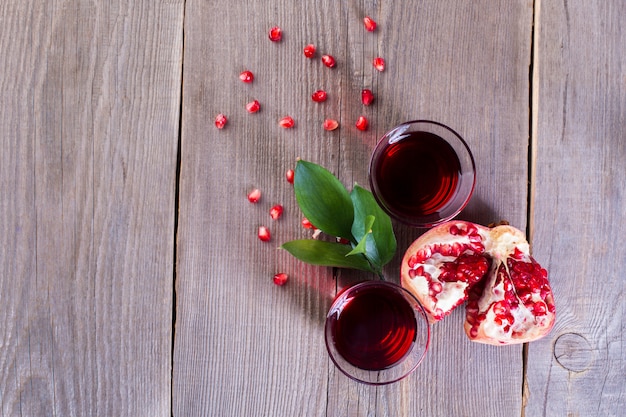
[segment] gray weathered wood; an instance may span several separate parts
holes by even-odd
[[[626,174],[626,53],[626,31],[623,24],[626,13],[626,4],[621,0],[601,2],[568,1],[562,2],[541,2],[538,15],[537,52],[533,84],[535,100],[533,143],[536,156],[532,212],[533,248],[550,272],[557,305],[557,321],[551,336],[529,346],[526,416],[623,416],[626,403],[626,303],[625,299],[626,247],[623,236],[626,213],[624,182]]]
[[[470,343],[462,331],[463,311],[456,313],[433,329],[433,341],[426,362],[413,376],[396,385],[380,388],[363,387],[340,374],[327,358],[323,340],[324,315],[336,290],[331,269],[306,267],[274,248],[285,240],[306,235],[299,226],[300,217],[284,173],[298,156],[323,164],[350,186],[354,181],[366,185],[369,154],[379,136],[395,124],[415,118],[431,118],[446,123],[463,134],[476,154],[479,176],[475,198],[463,217],[484,223],[505,218],[518,227],[525,228],[527,206],[528,86],[532,9],[526,2],[474,2],[462,6],[457,2],[345,2],[323,1],[307,4],[278,1],[259,3],[231,2],[229,6],[189,0],[186,10],[180,217],[178,240],[177,322],[174,361],[174,415],[419,415],[519,415],[521,411],[522,346],[497,348]],[[378,97],[375,105],[365,109],[360,102],[361,88],[372,88]],[[268,224],[275,236],[271,243],[261,243],[256,237],[256,226]],[[285,217],[274,224],[266,212],[275,203],[285,203]],[[400,253],[419,233],[399,226]],[[272,274],[281,271],[292,274],[288,286],[278,288],[271,283]],[[277,24],[285,30],[282,43],[269,42],[266,31]],[[277,127],[278,118],[289,113],[296,119],[296,128],[287,131]],[[255,186],[265,193],[257,206],[246,202],[246,192]],[[311,101],[310,94],[320,87],[329,91],[329,100],[321,105]],[[342,126],[335,132],[324,132],[321,125],[325,117],[337,118]],[[301,48],[310,41],[318,46],[318,59],[306,60]],[[357,132],[354,123],[361,112],[370,118],[370,131]],[[362,19],[367,13],[380,23],[374,34],[363,30]],[[332,70],[320,65],[319,54],[334,54],[339,64]],[[384,73],[377,73],[370,63],[375,54],[385,57],[388,67]],[[212,121],[217,113],[226,113],[230,122],[223,131],[216,130]],[[372,277],[341,271],[337,285]],[[257,75],[252,85],[240,83],[238,73],[248,68]],[[255,115],[246,114],[245,103],[258,98],[263,109]],[[398,260],[387,269],[390,279],[398,281]]]
[[[182,52],[182,2],[82,1],[41,2],[37,1],[4,1],[0,6],[0,299],[0,416],[170,415],[175,183]]]

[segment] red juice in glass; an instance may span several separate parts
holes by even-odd
[[[342,372],[351,378],[368,384],[379,385],[395,382],[409,375],[419,364],[425,355],[429,343],[430,329],[424,310],[417,300],[406,290],[395,284],[383,281],[366,281],[348,288],[337,296],[327,316],[326,325],[326,343],[331,359]]]
[[[475,182],[475,165],[469,148],[460,136],[450,129],[436,122],[424,121],[416,121],[400,125],[383,136],[374,150],[370,164],[370,182],[373,194],[383,209],[391,216],[407,224],[419,227],[430,227],[450,219],[458,214],[467,204],[472,194]]]

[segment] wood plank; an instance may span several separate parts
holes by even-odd
[[[59,2],[3,2],[0,6],[0,139],[1,143],[0,184],[0,415],[171,415],[170,399],[173,289],[173,246],[176,164],[182,52],[182,2],[87,2],[70,0]]]
[[[528,347],[528,382],[526,416],[584,416],[591,415],[622,416],[626,401],[625,299],[626,247],[622,238],[626,209],[623,179],[626,175],[626,137],[623,132],[626,121],[626,57],[624,53],[626,34],[623,23],[626,18],[626,5],[623,1],[588,2],[571,0],[564,2],[540,2],[534,82],[535,107],[533,140],[536,156],[533,198],[533,248],[550,270],[557,306],[557,321],[551,336]]]
[[[527,196],[528,96],[532,6],[529,2],[481,1],[459,6],[457,1],[423,2],[317,2],[303,5],[279,0],[257,3],[237,1],[224,5],[190,0],[186,8],[180,215],[177,260],[177,319],[174,357],[173,406],[175,415],[458,415],[517,415],[521,414],[522,346],[499,348],[469,343],[462,331],[463,311],[459,311],[433,329],[433,341],[426,362],[410,379],[381,389],[359,385],[339,373],[326,356],[323,339],[324,316],[337,288],[364,276],[342,271],[335,277],[330,269],[306,267],[273,248],[286,240],[307,235],[299,226],[300,215],[283,174],[299,156],[327,166],[349,186],[355,181],[367,185],[367,163],[376,139],[395,124],[414,118],[432,118],[450,125],[465,137],[475,153],[479,174],[475,198],[462,217],[484,223],[505,218],[522,229],[526,228]],[[333,71],[302,55],[302,47],[309,42],[316,43],[319,52],[336,56],[339,65]],[[360,89],[371,86],[377,95],[376,105],[364,110],[360,103]],[[268,223],[275,237],[269,245],[256,239],[256,226]],[[285,204],[285,217],[273,224],[266,213],[274,202]],[[417,231],[399,227],[400,254],[417,235]],[[365,33],[360,19],[367,13],[380,23],[377,33]],[[361,112],[370,117],[371,127],[367,133],[358,132],[353,124]],[[265,194],[260,204],[250,205],[245,198],[248,189],[259,187]],[[285,30],[282,43],[270,43],[266,31],[277,24]],[[371,67],[371,58],[379,53],[388,61],[388,70],[379,74]],[[329,115],[342,123],[338,132],[323,132],[320,124]],[[271,276],[280,270],[292,275],[285,288],[272,285]],[[329,91],[329,100],[321,105],[312,102],[309,95],[319,87]],[[276,121],[287,113],[296,118],[296,129],[281,130]],[[239,82],[238,73],[248,68],[257,75],[251,86]],[[245,102],[258,98],[263,110],[251,116],[245,112]],[[217,113],[227,114],[230,123],[221,132],[212,125]],[[392,280],[398,280],[397,260],[387,271]]]

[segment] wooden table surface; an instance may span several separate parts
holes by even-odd
[[[288,1],[113,0],[3,1],[0,8],[0,416],[618,416],[626,405],[626,266],[624,177],[626,173],[626,2],[619,0],[331,1],[292,2]],[[337,290],[368,275],[304,265],[275,247],[287,240],[308,236],[284,172],[300,157],[326,166],[348,186],[367,183],[368,158],[378,138],[395,124],[417,118],[433,119],[451,126],[467,140],[477,161],[478,183],[472,201],[460,217],[484,224],[503,219],[528,233],[536,259],[549,270],[557,306],[557,324],[548,336],[531,344],[496,347],[469,342],[462,330],[463,308],[433,327],[430,350],[418,371],[399,383],[377,388],[358,384],[337,371],[327,356],[323,339],[324,316]],[[398,255],[384,270],[391,281],[399,282],[399,258],[421,231],[397,225]],[[255,231],[261,223],[271,226],[272,243],[259,242]],[[365,108],[359,100],[362,88],[374,90],[376,103]],[[280,202],[286,209],[280,221],[269,220],[268,209]],[[274,24],[283,28],[283,41],[271,43],[266,34]],[[309,96],[321,87],[330,93],[325,104],[314,103]],[[248,204],[246,193],[256,187],[264,193],[258,205]],[[332,70],[320,64],[320,53],[335,55],[337,66]],[[379,22],[376,32],[366,32],[361,21],[366,14]],[[281,129],[276,122],[286,114],[295,118],[295,129]],[[340,128],[330,133],[321,128],[325,117],[338,119]],[[371,121],[368,131],[358,131],[353,124],[361,113]],[[378,73],[370,63],[375,55],[386,58],[387,70]],[[271,280],[278,271],[291,275],[288,284],[279,288]],[[309,60],[301,52],[307,42],[318,46],[317,58]],[[257,76],[251,85],[240,82],[237,75],[246,68]],[[254,98],[262,102],[259,114],[247,114],[245,104]],[[225,113],[230,121],[222,131],[213,126],[216,114]]]

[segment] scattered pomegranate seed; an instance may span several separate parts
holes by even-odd
[[[252,203],[256,203],[260,200],[261,196],[261,191],[258,189],[253,189],[253,190],[249,192],[247,196],[248,200]]]
[[[224,127],[227,123],[227,119],[225,115],[220,113],[220,114],[217,115],[215,119],[215,126],[219,129],[223,129]]]
[[[367,89],[363,89],[361,94],[362,102],[364,105],[369,106],[374,100],[374,95],[371,90]]]
[[[372,32],[376,29],[377,25],[377,24],[371,17],[367,16],[363,18],[363,20],[365,28],[367,31]]]
[[[312,100],[319,103],[319,102],[323,102],[326,101],[327,97],[327,93],[323,90],[316,90],[312,95]]]
[[[326,119],[323,124],[323,128],[328,131],[332,131],[338,128],[339,124],[337,120],[331,119]]]
[[[254,75],[251,71],[247,70],[241,72],[239,76],[240,80],[245,83],[252,83],[254,79]]]
[[[293,169],[290,169],[286,171],[286,179],[289,183],[293,184],[294,182],[294,177],[295,173]]]
[[[259,111],[260,109],[260,103],[257,101],[259,100],[255,100],[251,102],[249,102],[246,106],[246,110],[250,113],[255,113]]]
[[[329,55],[323,55],[321,58],[322,61],[324,65],[330,68],[332,68],[336,66],[336,62],[333,56]]]
[[[293,118],[289,116],[285,116],[279,120],[279,125],[284,128],[292,128],[295,124],[294,120]]]
[[[270,232],[268,228],[264,226],[260,226],[258,230],[258,238],[262,241],[267,242],[271,240],[271,236]]]
[[[368,121],[364,116],[360,116],[357,121],[356,124],[357,129],[364,131],[368,129]]]
[[[316,48],[313,44],[309,44],[304,47],[304,54],[306,58],[311,58],[315,55],[316,49]]]
[[[385,70],[385,63],[384,59],[380,57],[376,57],[373,61],[373,65],[377,70],[381,72]]]
[[[274,42],[278,42],[281,41],[282,37],[282,30],[280,27],[276,26],[276,27],[271,28],[269,32],[269,39]]]
[[[273,280],[274,284],[281,286],[285,284],[288,280],[289,277],[288,274],[284,273],[278,273],[274,275]]]
[[[302,226],[307,229],[317,229],[307,218],[303,218],[301,222]]]
[[[282,205],[279,204],[274,206],[270,209],[270,217],[274,220],[276,220],[282,216],[283,210],[284,210]]]

